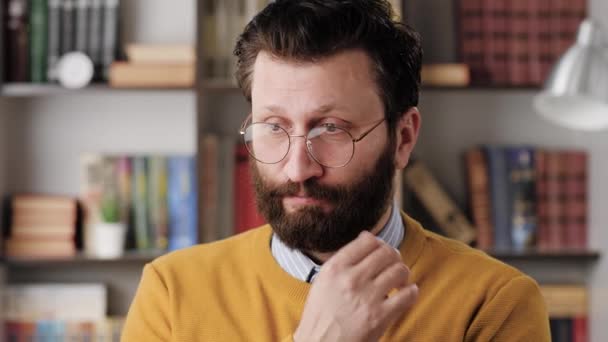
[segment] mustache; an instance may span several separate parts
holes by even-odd
[[[297,183],[289,181],[287,183],[271,187],[266,186],[270,197],[276,197],[295,196],[302,193],[302,192],[307,196],[317,199],[325,200],[334,202],[340,200],[349,191],[344,186],[330,186],[319,184],[316,179],[308,179],[301,183]]]

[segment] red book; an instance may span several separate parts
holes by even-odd
[[[585,342],[589,341],[588,332],[588,318],[585,316],[579,316],[574,318],[573,319],[573,331],[572,342]]]
[[[562,220],[563,216],[563,207],[561,178],[561,163],[560,152],[541,150],[536,152],[536,167],[537,181],[536,185],[537,199],[537,227],[538,231],[537,244],[538,248],[544,250],[556,250],[562,248],[563,244],[563,225]]]
[[[249,155],[245,145],[239,144],[236,150],[236,159],[234,180],[235,220],[235,233],[240,233],[252,228],[265,224],[264,218],[258,213],[255,201],[255,195],[252,182],[250,170]]]
[[[508,46],[507,57],[508,76],[507,78],[510,85],[520,86],[529,84],[529,54],[528,45],[531,18],[531,14],[528,8],[530,2],[518,1],[510,1],[508,5],[510,15],[507,19],[508,40],[507,41]]]
[[[587,153],[584,151],[562,151],[563,166],[565,164],[565,178],[563,182],[564,187],[563,191],[564,199],[564,234],[563,238],[568,248],[583,249],[587,247]]]
[[[538,86],[543,84],[544,79],[542,74],[541,61],[540,56],[542,39],[540,39],[540,35],[542,28],[543,19],[541,11],[543,4],[549,0],[526,1],[526,10],[528,14],[528,38],[526,41],[526,48],[528,52],[528,61],[527,65],[528,79],[528,84]]]
[[[482,0],[461,0],[459,3],[458,13],[459,31],[459,49],[461,61],[469,66],[470,70],[472,83],[477,84],[487,83],[488,79],[487,70],[484,69],[483,51],[482,10]]]

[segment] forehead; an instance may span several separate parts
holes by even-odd
[[[314,62],[302,62],[277,58],[264,51],[258,54],[254,66],[252,85],[252,108],[254,116],[261,115],[269,108],[282,112],[281,114],[294,119],[305,119],[331,113],[343,116],[349,116],[348,120],[362,120],[376,118],[383,108],[376,83],[372,73],[371,61],[367,54],[361,50],[348,50]]]

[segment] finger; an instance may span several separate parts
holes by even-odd
[[[391,321],[398,318],[410,309],[416,301],[418,297],[419,290],[416,284],[412,284],[397,290],[394,294],[385,299],[382,304],[384,316],[384,320]]]
[[[390,266],[397,263],[402,264],[401,257],[391,246],[383,242],[382,241],[380,247],[375,249],[374,251],[362,259],[353,269],[354,276],[364,281],[372,280]]]
[[[334,256],[329,259],[326,265],[345,266],[353,265],[358,263],[373,251],[381,246],[381,242],[376,239],[374,235],[364,230],[358,237],[339,250]]]
[[[395,289],[399,289],[404,287],[408,284],[409,274],[409,270],[405,264],[399,263],[395,263],[380,273],[373,281],[375,292],[376,298],[384,298],[391,290]]]

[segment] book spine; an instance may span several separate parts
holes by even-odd
[[[564,159],[565,171],[565,179],[563,183],[565,189],[563,191],[564,197],[564,234],[563,238],[568,248],[579,249],[585,249],[587,245],[587,155],[585,151],[564,151],[562,157]]]
[[[101,59],[102,69],[102,76],[103,80],[108,80],[110,66],[115,59],[117,52],[117,48],[119,9],[119,0],[105,0],[103,8],[103,27]]]
[[[538,22],[539,30],[538,36],[539,52],[539,57],[541,78],[544,82],[548,77],[554,62],[552,50],[552,42],[554,38],[554,35],[552,31],[552,25],[553,17],[551,4],[553,0],[537,0],[539,5],[539,24]]]
[[[488,84],[488,74],[487,69],[484,64],[484,55],[483,44],[484,38],[482,20],[482,0],[459,0],[459,14],[457,19],[459,24],[459,35],[460,57],[462,61],[470,67],[471,77],[471,82],[475,84]]]
[[[195,245],[198,241],[197,205],[196,186],[196,163],[194,157],[182,156],[173,156],[168,158],[168,195],[169,217],[169,250],[175,250]]]
[[[87,44],[87,53],[94,65],[94,80],[100,80],[102,72],[101,57],[102,33],[102,0],[91,0],[89,10],[89,26]]]
[[[7,82],[28,82],[30,78],[29,73],[29,44],[27,15],[28,11],[27,0],[8,0],[6,14],[6,29],[5,56],[6,60],[5,69],[6,74],[5,78]]]
[[[47,79],[47,37],[47,4],[46,0],[30,0],[30,10],[29,14],[30,28],[30,69],[31,81],[34,83],[44,83]]]
[[[234,152],[235,154],[234,192],[234,197],[235,233],[240,233],[250,229],[264,224],[264,219],[257,209],[255,199],[255,195],[250,170],[250,159],[245,145],[239,144]]]
[[[562,168],[563,170],[562,159],[559,151],[546,151],[546,219],[547,229],[546,236],[547,240],[546,245],[550,250],[558,250],[564,246],[563,235],[563,211],[564,211],[562,195]]]
[[[492,222],[494,229],[494,244],[496,249],[501,250],[510,250],[512,247],[511,234],[509,222],[509,218],[510,208],[508,196],[509,192],[508,185],[509,187],[505,154],[502,147],[496,146],[485,146],[484,151],[488,164],[490,187],[492,210]]]
[[[200,139],[200,148],[202,161],[200,166],[201,180],[200,188],[202,189],[201,194],[201,225],[199,235],[203,242],[209,242],[217,240],[219,237],[218,216],[220,192],[219,185],[220,176],[219,163],[219,138],[215,135],[206,135]]]
[[[75,9],[75,45],[74,50],[86,53],[87,49],[88,28],[89,24],[88,16],[88,12],[90,4],[90,0],[76,0]]]
[[[588,342],[589,340],[588,323],[588,319],[586,315],[580,315],[573,318],[573,331],[572,342]]]
[[[535,185],[534,174],[533,149],[526,147],[510,147],[505,150],[507,161],[507,169],[509,182],[508,186],[510,207],[510,229],[513,250],[521,251],[534,246],[536,239]]]
[[[74,0],[62,0],[61,9],[62,13],[61,14],[61,55],[63,55],[74,50],[74,22],[75,24],[74,15]]]
[[[463,242],[469,244],[475,239],[476,231],[472,225],[448,195],[441,187],[437,180],[433,177],[430,171],[422,162],[417,162],[405,169],[405,183],[415,194],[431,215],[445,235],[449,237]]]
[[[120,221],[125,223],[127,227],[126,240],[125,248],[128,250],[136,248],[136,244],[135,231],[133,219],[132,194],[133,187],[132,183],[133,181],[132,160],[127,156],[117,156],[115,160],[117,193],[120,210]]]
[[[134,211],[134,223],[136,239],[136,248],[139,250],[148,250],[151,246],[151,235],[149,231],[148,212],[148,189],[147,182],[148,170],[147,159],[143,156],[136,156],[132,158],[133,176],[132,204]]]
[[[57,79],[56,72],[56,65],[59,59],[61,52],[61,0],[48,0],[47,4],[48,8],[48,27],[47,40],[48,44],[47,49],[47,78],[49,81],[53,81]]]
[[[535,151],[535,157],[536,201],[537,233],[537,248],[541,250],[545,250],[549,249],[549,238],[548,215],[548,207],[547,186],[548,182],[547,167],[547,161],[546,152],[540,148]]]
[[[472,220],[477,230],[477,234],[476,247],[483,250],[487,250],[493,247],[494,243],[493,238],[493,233],[490,192],[487,163],[484,157],[483,152],[480,148],[474,148],[466,152],[467,178],[470,207]]]
[[[541,54],[541,47],[542,40],[540,39],[541,25],[543,19],[541,11],[541,3],[549,0],[536,0],[526,2],[526,9],[528,17],[528,33],[527,31],[528,38],[526,42],[526,47],[528,58],[527,66],[528,72],[528,85],[538,86],[541,85],[544,80],[542,74],[540,54]]]
[[[530,28],[530,18],[528,8],[528,3],[523,1],[512,1],[507,4],[510,14],[507,20],[508,36],[507,64],[508,70],[508,75],[507,77],[509,85],[520,86],[528,84],[529,66],[528,44]]]
[[[148,158],[149,166],[149,209],[149,218],[153,239],[153,247],[158,250],[166,250],[168,243],[168,220],[167,197],[167,166],[166,157],[162,156],[152,156]]]

